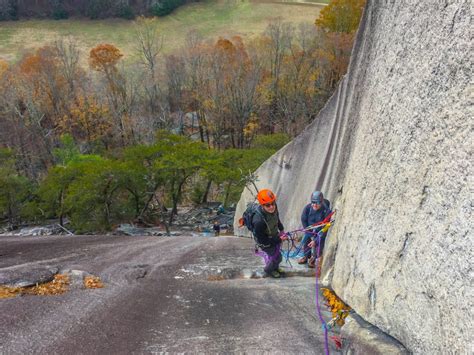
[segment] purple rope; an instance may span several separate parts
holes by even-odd
[[[261,250],[257,251],[255,251],[255,255],[258,256],[260,256],[264,258],[265,265],[268,265],[270,261],[271,262],[277,261],[280,255],[280,244],[278,244],[275,249],[275,253],[272,255],[270,255]]]
[[[316,300],[317,312],[322,325],[323,330],[324,328],[325,344],[325,355],[329,355],[328,333],[326,322],[324,320],[322,316],[320,305],[319,296],[319,275],[321,271],[320,269],[318,274],[318,265],[316,265]],[[319,256],[320,254],[320,240],[321,236],[322,235],[318,234],[318,242],[317,255]],[[319,264],[319,258],[315,260]]]

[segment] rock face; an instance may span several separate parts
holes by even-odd
[[[471,73],[470,46],[471,1],[368,1],[355,43],[348,72],[331,98],[315,120],[303,133],[273,156],[258,169],[258,186],[271,188],[277,193],[280,212],[286,231],[300,226],[300,213],[314,189],[321,189],[337,209],[336,223],[331,232],[324,251],[324,281],[332,286],[338,295],[362,317],[402,343],[412,352],[421,354],[468,353],[473,347],[473,290],[471,281],[473,253],[470,187],[472,144],[472,107],[469,103]],[[245,190],[236,212],[237,219],[252,196]]]

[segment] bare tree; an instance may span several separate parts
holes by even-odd
[[[74,95],[75,91],[75,85],[78,79],[80,52],[76,41],[71,37],[62,37],[54,42],[54,47],[57,54],[58,59],[60,63],[59,68],[63,77],[65,78],[68,84],[69,90],[69,96]]]
[[[148,106],[151,114],[154,115],[160,111],[159,103],[160,89],[157,79],[157,73],[159,62],[159,55],[162,49],[163,39],[158,30],[156,19],[140,17],[135,22],[135,29],[137,41],[136,50],[143,66],[145,67],[148,74],[148,77],[145,82],[145,90],[148,100]]]

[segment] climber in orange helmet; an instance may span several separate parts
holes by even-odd
[[[282,258],[280,251],[280,245],[282,240],[286,239],[286,236],[283,232],[284,228],[279,218],[278,209],[276,203],[276,196],[270,189],[263,189],[258,192],[257,199],[260,204],[247,213],[246,218],[249,220],[246,224],[253,234],[258,247],[262,250],[265,261],[264,271],[270,276],[277,278],[281,276],[278,269]]]

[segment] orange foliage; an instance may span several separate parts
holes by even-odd
[[[84,279],[84,286],[89,289],[93,289],[102,288],[104,287],[104,285],[100,279],[99,277],[93,276],[86,276]]]
[[[336,324],[340,326],[344,325],[345,319],[348,315],[351,308],[343,302],[330,290],[326,288],[322,288],[323,295],[327,300],[327,304],[331,311],[333,316],[333,320]]]
[[[32,97],[35,103],[46,115],[50,119],[59,115],[64,108],[66,99],[64,96],[68,91],[66,81],[59,70],[60,64],[57,51],[52,47],[46,46],[36,50],[35,52],[26,54],[18,65],[19,74],[16,79],[24,84],[19,87],[22,96],[27,98]]]
[[[233,36],[231,40],[220,38],[216,43],[214,48],[217,52],[219,54],[223,56],[227,59],[227,64],[235,64],[248,61],[248,55],[241,37],[237,36]]]
[[[118,48],[111,44],[101,44],[90,50],[89,63],[92,69],[99,71],[106,72],[110,71],[110,69],[114,68],[123,55]]]
[[[62,294],[66,292],[70,283],[69,276],[60,274],[56,274],[51,282],[46,283],[42,284],[38,284],[32,287],[16,287],[0,286],[0,299],[5,298],[10,298],[14,297],[18,295],[39,295],[43,296],[48,295],[57,295]]]

